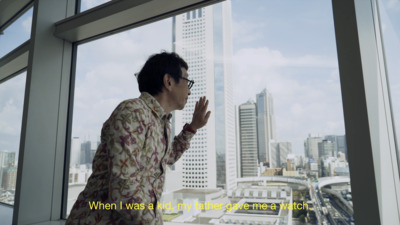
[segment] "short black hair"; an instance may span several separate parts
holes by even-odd
[[[164,52],[159,53],[151,55],[146,62],[141,70],[137,75],[138,84],[140,92],[147,92],[153,96],[158,94],[162,92],[163,82],[163,78],[166,73],[173,77],[176,82],[179,83],[180,78],[182,75],[181,67],[188,69],[188,65],[177,53],[171,52],[172,53]]]

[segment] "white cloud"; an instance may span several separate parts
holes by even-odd
[[[265,48],[248,48],[237,51],[234,55],[234,81],[235,104],[239,105],[245,102],[251,97],[255,101],[256,94],[266,87],[272,95],[274,100],[274,109],[275,113],[278,138],[280,140],[288,140],[293,142],[293,147],[298,154],[303,152],[302,143],[309,133],[325,135],[330,134],[344,134],[344,129],[342,105],[341,100],[339,76],[336,60],[321,56],[313,55],[306,55],[298,57],[286,57],[279,51]],[[310,75],[303,75],[305,73]]]
[[[400,1],[398,0],[388,0],[387,2],[387,6],[390,10],[391,9],[395,11],[400,11]]]
[[[242,44],[250,43],[259,40],[263,38],[263,36],[262,31],[266,29],[266,24],[264,23],[251,23],[244,21],[239,21],[233,20],[232,23],[233,32],[234,42]]]
[[[22,120],[23,106],[23,102],[25,86],[25,75],[23,74],[6,81],[0,85],[0,151],[4,150],[17,151],[19,145],[21,128]]]
[[[30,16],[28,17],[22,21],[22,26],[24,30],[27,34],[30,34],[31,32],[32,20],[32,16]]]
[[[285,98],[288,96],[297,95],[300,93],[306,93],[315,95],[319,95],[314,88],[303,86],[298,81],[308,79],[299,77],[295,79],[291,78],[290,74],[284,73],[280,70],[293,67],[316,68],[328,68],[337,71],[335,61],[324,57],[308,55],[296,58],[292,58],[284,57],[281,52],[275,50],[271,50],[267,48],[248,48],[246,49],[241,49],[234,54],[233,60],[235,80],[236,104],[240,104],[248,98],[248,97],[241,98],[240,96],[247,96],[250,94],[255,98],[255,93],[265,88],[267,88],[274,93]],[[333,76],[331,75],[331,81]]]
[[[337,61],[333,59],[324,56],[308,55],[300,56],[302,57],[292,58],[284,57],[281,52],[276,50],[272,50],[266,47],[260,48],[247,48],[241,49],[235,53],[235,63],[244,63],[251,66],[260,66],[270,68],[293,67],[302,67],[325,68],[337,68]]]
[[[169,19],[118,34],[79,46],[78,50],[77,67],[74,108],[73,129],[72,135],[80,137],[89,136],[93,140],[97,140],[101,130],[101,126],[110,115],[113,109],[124,99],[139,97],[139,93],[136,79],[133,74],[140,70],[144,63],[151,54],[158,53],[163,50],[171,51],[172,27],[171,20]]]
[[[6,105],[2,105],[0,113],[0,119],[1,117],[0,124],[1,129],[0,133],[5,134],[15,135],[19,135],[20,131],[20,126],[17,125],[19,124],[10,123],[10,121],[21,121],[22,117],[22,113],[19,107],[15,105],[13,98],[11,98],[4,104]]]

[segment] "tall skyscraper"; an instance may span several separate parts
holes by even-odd
[[[0,187],[4,187],[5,184],[4,181],[7,175],[7,171],[9,171],[9,168],[15,166],[15,161],[16,153],[14,152],[13,152],[4,151],[0,152]]]
[[[81,142],[79,137],[73,137],[71,143],[71,147],[70,164],[72,166],[79,166],[81,163],[80,158],[81,154],[80,149],[81,151]]]
[[[314,158],[312,159],[317,160],[319,157],[318,143],[323,141],[325,139],[321,137],[312,137],[310,133],[309,136],[304,142],[304,144],[305,156],[309,158]]]
[[[329,140],[324,139],[323,141],[318,143],[318,146],[319,158],[323,158],[325,159],[329,157],[336,157],[337,153],[337,149],[336,142],[333,142]]]
[[[270,162],[270,144],[271,140],[276,139],[275,120],[273,108],[273,99],[270,93],[265,89],[256,96],[257,110],[257,118],[258,152],[258,156],[259,162]]]
[[[270,166],[272,168],[279,168],[283,166],[284,165],[282,164],[287,162],[287,156],[292,153],[292,146],[291,142],[271,142],[271,154],[270,161],[271,159]]]
[[[336,143],[336,153],[341,152],[345,154],[347,160],[347,149],[346,136],[344,135],[328,135],[324,137],[326,138],[325,139],[333,142]]]
[[[15,190],[16,184],[17,171],[17,167],[13,165],[6,167],[3,168],[2,188],[5,190]]]
[[[16,153],[14,152],[13,152],[4,151],[0,152],[0,167],[7,167],[11,165],[9,164],[15,165],[15,161]]]
[[[190,122],[196,101],[202,96],[207,96],[210,102],[209,109],[213,111],[206,127],[199,130],[192,140],[190,149],[185,153],[175,167],[178,171],[182,169],[183,187],[190,188],[212,188],[219,187],[229,189],[235,188],[236,170],[236,150],[233,96],[233,87],[231,62],[232,54],[231,19],[231,4],[229,0],[224,2],[203,8],[191,11],[173,18],[173,50],[182,56],[189,63],[189,77],[195,81],[187,104],[184,110],[175,112],[174,123],[176,135],[186,122]]]
[[[83,141],[85,142],[81,143],[81,149],[80,147],[81,152],[81,156],[80,158],[81,164],[90,164],[91,162],[90,156],[91,154],[91,141]]]
[[[257,108],[255,103],[251,101],[250,101],[239,106],[239,131],[240,135],[241,165],[241,177],[257,177],[258,159],[258,155],[257,132],[257,119],[256,114]]]

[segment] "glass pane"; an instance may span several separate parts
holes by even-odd
[[[8,27],[3,31],[3,34],[0,34],[0,58],[2,57],[20,45],[26,41],[30,39],[32,20],[33,8],[31,8],[15,21]]]
[[[107,2],[112,1],[110,0],[83,0],[79,1],[81,2],[81,7],[80,12],[82,12],[90,9],[100,5]]]
[[[379,3],[379,11],[380,19],[382,30],[382,34],[387,71],[389,84],[391,95],[392,110],[393,110],[396,133],[397,143],[400,144],[400,75],[399,77],[400,69],[400,13],[400,1],[380,0]]]
[[[139,71],[141,67],[150,55],[163,49],[167,51],[171,51],[171,35],[164,34],[171,34],[171,19],[161,21],[138,29],[132,30],[96,41],[85,44],[78,47],[73,119],[72,129],[71,152],[67,212],[68,215],[78,195],[83,189],[91,172],[92,160],[100,140],[100,132],[104,121],[106,121],[116,106],[123,100],[139,96],[138,86],[134,74]],[[152,41],[152,45],[147,45]]]
[[[301,223],[307,221],[312,224],[352,222],[352,204],[347,151],[331,3],[327,1],[309,2],[287,1],[248,1],[232,0],[184,13],[169,19],[79,46],[78,51],[71,147],[71,160],[69,177],[68,214],[80,191],[84,189],[88,176],[92,173],[91,162],[99,144],[101,127],[118,104],[125,99],[138,97],[139,93],[134,74],[140,70],[148,56],[163,50],[176,52],[188,62],[190,79],[195,81],[185,108],[175,113],[171,123],[176,136],[186,122],[190,122],[196,101],[202,96],[206,96],[210,101],[211,116],[206,127],[200,129],[192,139],[190,147],[175,165],[164,171],[166,176],[162,200],[173,207],[164,209],[163,220],[189,224],[237,223],[256,224],[261,221],[273,224],[286,224],[291,220]],[[305,209],[290,210],[283,207],[293,203],[306,205]],[[251,205],[251,210],[234,208],[232,204]],[[204,208],[209,203],[215,206],[221,204],[222,210]],[[279,208],[271,208],[272,203],[285,204]],[[178,207],[185,206],[193,206],[189,211]]]
[[[18,165],[18,158],[23,108],[26,74],[25,72],[0,84],[0,163],[0,202],[3,203],[13,205],[16,186],[16,181]]]

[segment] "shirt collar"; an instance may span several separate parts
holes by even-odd
[[[143,100],[148,107],[152,110],[154,114],[158,116],[159,118],[164,119],[170,120],[172,116],[171,112],[167,115],[165,111],[156,99],[150,94],[146,92],[142,92],[139,98]]]

